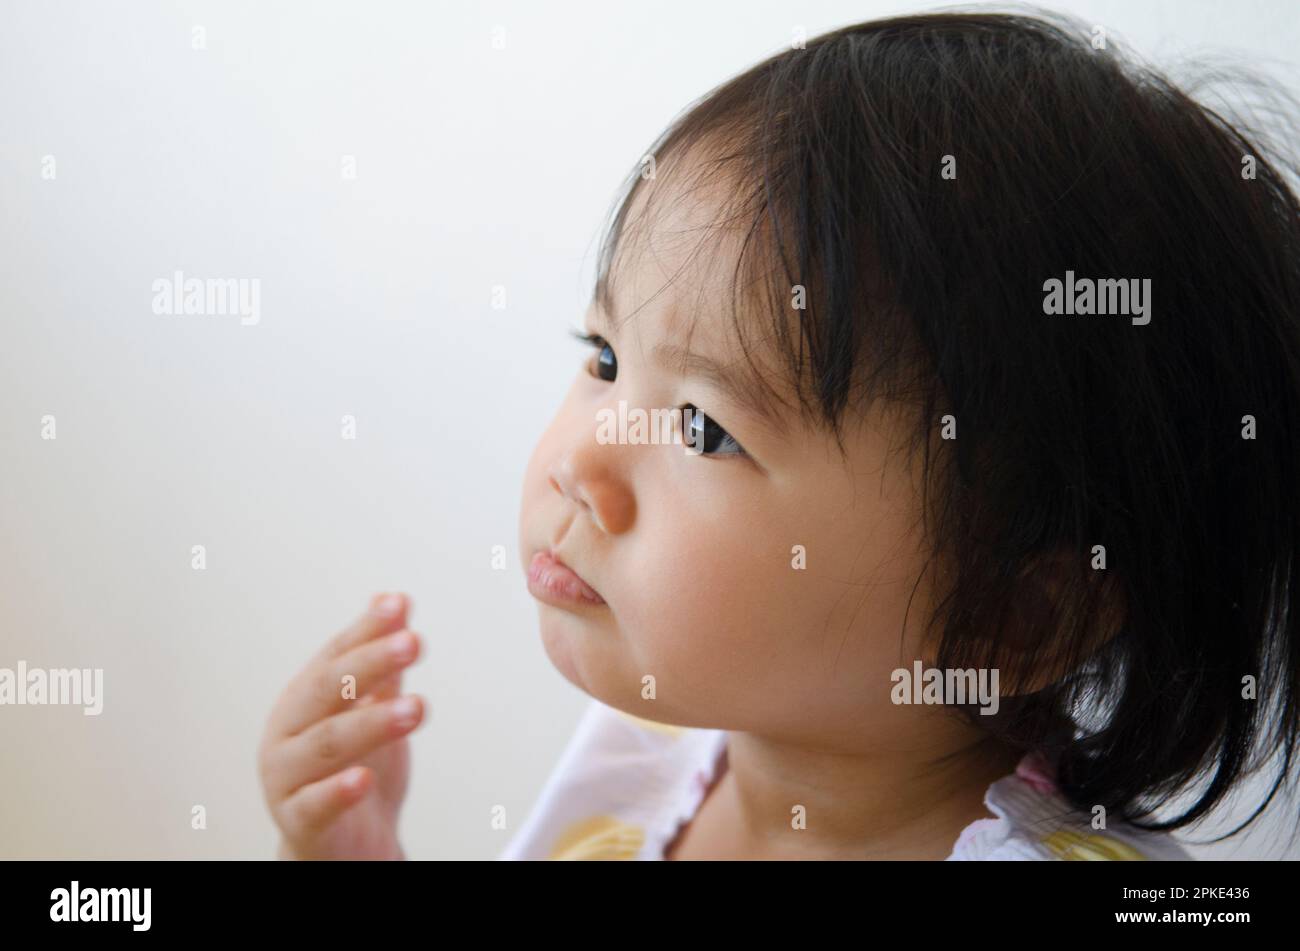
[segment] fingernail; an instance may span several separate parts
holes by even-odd
[[[383,617],[395,617],[401,613],[403,604],[402,595],[390,593],[379,596],[373,603],[372,611],[376,614]]]
[[[394,719],[399,725],[411,725],[419,716],[419,701],[413,697],[404,697],[394,702],[392,707]]]
[[[405,659],[414,654],[416,645],[415,635],[409,631],[402,631],[391,636],[389,649],[394,657],[398,659]]]

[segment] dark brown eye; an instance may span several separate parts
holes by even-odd
[[[600,379],[611,382],[615,380],[617,375],[617,359],[611,346],[603,340],[599,340],[600,348],[596,358],[596,364],[597,374]]]
[[[604,338],[596,334],[588,334],[577,330],[570,331],[574,337],[594,348],[598,351],[595,361],[596,367],[593,375],[608,382],[613,382],[617,374],[617,360],[612,348]]]
[[[703,455],[723,456],[728,455],[743,455],[745,451],[738,441],[706,414],[692,404],[686,404],[682,407],[683,419],[688,422],[689,433],[684,434],[691,445]]]

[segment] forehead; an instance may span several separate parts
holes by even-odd
[[[653,177],[640,181],[632,197],[617,237],[617,248],[603,281],[601,301],[622,320],[635,320],[653,324],[658,336],[678,336],[692,331],[702,335],[701,344],[726,345],[721,317],[730,303],[731,281],[740,255],[740,242],[727,226],[724,185],[705,177],[698,162],[675,161],[658,166]]]
[[[653,177],[640,181],[628,204],[607,271],[598,284],[592,312],[596,320],[617,330],[622,340],[639,347],[649,357],[653,349],[666,343],[726,366],[739,385],[733,389],[753,411],[783,430],[794,396],[772,341],[774,316],[769,308],[760,313],[743,282],[754,279],[748,268],[760,263],[761,249],[748,242],[754,223],[753,215],[737,211],[739,188],[713,165],[698,159],[659,164]],[[680,360],[683,369],[691,361]]]

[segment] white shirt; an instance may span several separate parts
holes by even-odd
[[[695,814],[712,783],[726,765],[727,731],[673,726],[635,717],[593,699],[545,784],[531,813],[498,857],[502,860],[598,860],[621,859],[662,860],[665,847]],[[1077,812],[1059,795],[1038,758],[1026,755],[1015,773],[991,784],[983,801],[994,817],[976,820],[961,832],[947,860],[1191,860],[1191,856],[1168,834],[1154,834],[1112,822],[1105,832],[1092,828],[1092,816]]]

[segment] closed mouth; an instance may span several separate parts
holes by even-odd
[[[593,605],[601,605],[606,603],[601,595],[551,549],[543,549],[535,553],[529,567],[528,578],[530,591],[546,600],[557,600],[567,603],[583,603]]]

